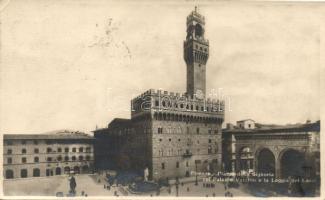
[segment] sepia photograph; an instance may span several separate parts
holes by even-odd
[[[325,6],[324,2],[239,1],[171,0],[165,1],[143,0],[139,1],[69,0],[64,1],[44,0],[1,0],[0,5],[0,127],[2,150],[2,198],[45,198],[70,197],[79,198],[116,197],[131,198],[189,197],[216,198],[307,197],[322,198],[321,180],[321,118],[322,64],[323,37],[325,32]]]

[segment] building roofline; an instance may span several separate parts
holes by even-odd
[[[310,131],[320,131],[320,122],[319,120],[313,123],[299,124],[292,125],[288,125],[273,127],[264,127],[252,129],[223,129],[222,132],[225,133],[241,134],[242,133],[253,133],[251,134],[258,133],[274,133],[284,131],[282,132],[289,131],[303,132]]]
[[[255,120],[251,119],[246,119],[237,121],[238,122],[251,121],[255,122]]]
[[[75,131],[71,132],[67,130],[61,131],[63,130],[58,130],[60,131],[52,131],[44,133],[36,134],[4,134],[3,137],[5,140],[8,139],[24,139],[28,140],[43,139],[84,139],[90,140],[94,139],[93,136],[90,135],[83,132]]]

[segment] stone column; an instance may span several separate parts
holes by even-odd
[[[239,157],[238,153],[236,153],[236,160],[235,164],[236,162],[235,167],[235,172],[239,172],[240,170],[240,155]]]
[[[275,178],[281,178],[281,162],[279,158],[277,156],[275,159]]]

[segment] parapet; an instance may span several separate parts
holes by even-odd
[[[186,94],[186,93],[169,92],[164,90],[159,90],[149,89],[140,95],[134,98],[132,101],[142,99],[144,100],[144,97],[150,96],[155,98],[156,97],[163,99],[161,98],[168,98],[177,100],[178,99],[183,101],[185,100],[191,102],[205,102],[209,104],[219,104],[224,105],[224,101],[217,99],[209,98],[203,99],[199,99]]]

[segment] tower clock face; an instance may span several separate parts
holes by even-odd
[[[204,98],[204,94],[203,94],[202,90],[198,89],[196,91],[196,97],[199,99],[203,99]]]

